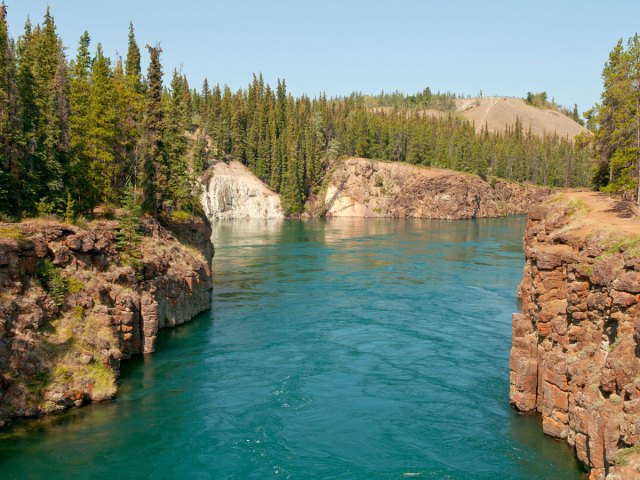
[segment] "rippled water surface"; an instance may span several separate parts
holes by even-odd
[[[348,479],[580,479],[581,473],[567,445],[542,436],[539,417],[520,417],[508,407],[510,315],[517,308],[515,294],[523,263],[521,244],[524,218],[454,222],[347,219],[343,220],[270,223],[233,222],[216,225],[212,309],[189,324],[161,334],[155,355],[125,365],[118,400],[39,420],[17,423],[0,433],[0,479],[145,479],[341,478]]]

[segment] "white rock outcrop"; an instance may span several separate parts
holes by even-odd
[[[212,167],[207,181],[205,182],[201,199],[206,214],[209,219],[273,219],[284,218],[279,195],[271,190],[247,168],[237,161],[232,161],[228,163],[218,162]]]

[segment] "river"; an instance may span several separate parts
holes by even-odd
[[[525,218],[450,221],[363,219],[337,219],[325,221],[231,222],[215,224],[214,287],[211,310],[183,326],[160,333],[156,354],[125,363],[118,397],[114,402],[94,405],[42,419],[17,422],[0,432],[0,479],[271,479],[581,479],[581,468],[567,444],[543,436],[539,417],[520,416],[508,406],[511,313],[517,310],[516,291],[524,263],[521,241]]]

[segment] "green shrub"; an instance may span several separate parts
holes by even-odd
[[[126,212],[120,219],[120,227],[117,233],[116,247],[120,254],[120,258],[122,263],[130,265],[137,271],[141,268],[141,258],[142,254],[141,250],[142,240],[141,226],[142,208],[132,189],[128,189],[123,194],[123,198],[122,205]]]
[[[89,379],[93,382],[93,396],[105,397],[112,396],[115,392],[115,377],[113,371],[101,363],[97,362],[94,362],[86,366]]]
[[[115,219],[115,209],[112,205],[107,205],[103,207],[103,214],[105,219],[111,220]]]
[[[38,265],[38,269],[37,273],[45,289],[49,294],[56,305],[61,306],[64,302],[68,287],[67,282],[49,258],[40,261]]]
[[[577,199],[571,199],[567,207],[567,213],[571,216],[579,215],[583,214],[588,213],[589,209],[587,205],[583,200]]]
[[[635,455],[640,454],[640,443],[637,444],[630,447],[618,450],[617,455],[617,464],[621,466],[625,466],[629,464],[630,458]]]
[[[55,203],[52,201],[48,202],[46,197],[42,197],[36,204],[36,212],[38,217],[44,217],[46,218],[51,217],[55,217]]]
[[[9,225],[7,226],[0,226],[0,238],[9,239],[19,241],[26,240],[19,226],[17,225]]]
[[[193,217],[194,216],[190,213],[186,211],[182,210],[176,210],[172,212],[171,216],[172,220],[176,221],[177,222],[186,222],[190,221]]]
[[[88,226],[89,222],[89,221],[86,217],[82,215],[79,215],[75,217],[74,224],[75,225],[80,228],[86,230]]]
[[[72,197],[70,193],[67,193],[66,205],[65,206],[64,221],[67,223],[72,224],[74,220],[75,216],[74,208],[75,204],[75,202]]]
[[[76,277],[72,277],[67,280],[67,291],[72,294],[76,294],[81,292],[85,287],[84,283]]]

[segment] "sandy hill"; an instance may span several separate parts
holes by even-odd
[[[526,132],[530,127],[533,134],[542,136],[546,133],[552,135],[556,133],[561,137],[575,138],[578,134],[589,131],[587,129],[565,115],[555,110],[538,108],[526,103],[523,99],[512,97],[484,97],[480,98],[463,98],[457,100],[457,111],[447,112],[432,109],[421,110],[420,114],[438,118],[445,118],[450,115],[461,115],[475,125],[477,131],[481,130],[486,123],[491,132],[504,132],[506,126],[514,126],[519,117]],[[392,112],[392,107],[376,107],[371,110],[378,112]]]
[[[458,112],[475,125],[478,132],[486,123],[490,131],[497,132],[504,131],[506,125],[514,125],[518,117],[521,121],[525,130],[531,129],[534,134],[540,135],[557,133],[561,137],[568,137],[572,139],[579,134],[588,130],[570,118],[555,110],[537,108],[528,104],[522,99],[510,97],[483,97],[485,98],[463,99],[458,101]]]

